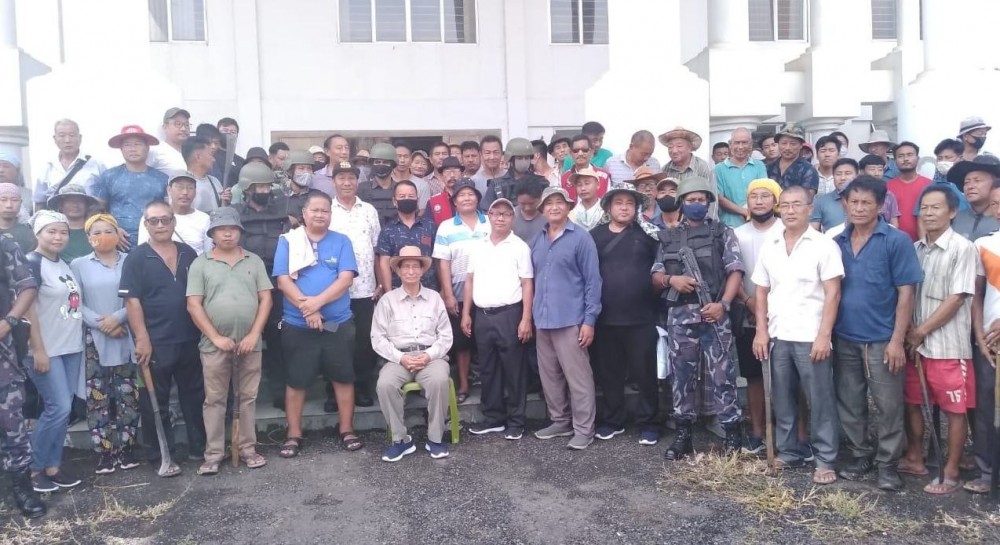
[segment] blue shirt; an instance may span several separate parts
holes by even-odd
[[[816,197],[813,203],[813,212],[809,219],[810,222],[816,222],[820,223],[823,231],[826,231],[845,222],[845,214],[839,193],[836,190]]]
[[[714,168],[719,194],[739,206],[747,207],[747,188],[754,179],[768,178],[767,169],[762,162],[750,158],[744,166],[736,166],[727,158],[723,162],[716,164]],[[747,221],[745,217],[726,210],[720,206],[720,219],[724,224],[734,227],[738,227]]]
[[[127,334],[121,337],[113,337],[100,332],[99,316],[113,315],[118,322],[127,328],[127,315],[124,305],[124,300],[117,296],[126,254],[118,251],[118,259],[113,269],[108,267],[93,253],[74,259],[70,265],[80,289],[82,300],[81,310],[84,322],[88,328],[98,354],[98,359],[101,366],[114,366],[130,363],[134,347],[131,335]]]
[[[145,172],[131,172],[123,164],[103,172],[88,190],[91,195],[105,203],[110,214],[115,217],[119,224],[129,235],[133,247],[137,245],[139,228],[145,206],[150,202],[157,199],[166,200],[166,189],[168,178],[166,174],[149,167]]]
[[[886,164],[884,168],[883,181],[887,182],[899,176],[900,172],[893,158],[887,157],[886,160]]]
[[[550,241],[548,235],[549,225],[531,242],[531,257],[535,275],[534,279],[533,318],[538,329],[558,329],[578,325],[594,325],[601,310],[602,283],[596,246],[588,231],[577,227],[571,222],[567,222],[565,229],[554,241]]]
[[[855,343],[872,343],[889,341],[893,333],[898,296],[897,287],[922,282],[923,274],[914,246],[908,235],[880,220],[872,236],[855,256],[851,248],[852,223],[847,225],[844,232],[833,238],[841,250],[845,273],[841,287],[842,291],[837,320],[834,329],[835,334]]]
[[[799,156],[782,174],[780,171],[780,158],[772,162],[767,168],[767,173],[768,177],[778,182],[780,186],[784,189],[794,185],[799,185],[814,191],[818,191],[819,181],[818,173],[809,161]]]
[[[318,263],[298,271],[297,278],[293,281],[304,296],[317,296],[336,281],[341,272],[350,271],[357,275],[357,267],[352,245],[347,236],[330,230],[315,246]],[[349,293],[347,289],[339,298],[323,306],[320,311],[323,321],[331,321],[340,324],[352,318]],[[289,248],[287,238],[280,237],[274,259],[273,276],[277,277],[289,274]],[[308,328],[305,318],[296,305],[289,301],[287,297],[283,297],[283,319],[287,324],[302,328]]]
[[[376,255],[390,257],[399,255],[399,251],[403,246],[418,246],[424,256],[432,256],[436,230],[436,226],[433,221],[418,215],[412,228],[407,226],[397,217],[389,221],[381,230],[374,250]],[[436,291],[440,291],[435,267],[430,267],[421,279],[421,285]],[[401,282],[398,276],[392,271],[392,288],[400,287]]]
[[[957,197],[959,204],[959,211],[969,210],[970,206],[967,199],[962,191],[954,184],[948,181],[946,176],[942,176],[939,172],[936,172],[931,184],[927,187],[943,187],[947,189]],[[919,216],[920,202],[919,198],[912,213],[916,216]],[[924,189],[925,192],[927,188]]]

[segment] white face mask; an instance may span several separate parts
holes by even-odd
[[[847,157],[848,151],[848,150],[847,146],[841,146],[839,149],[839,153],[840,157]]]
[[[950,161],[937,161],[936,166],[937,172],[941,174],[942,176],[946,176],[947,174],[954,165],[954,162]]]
[[[311,184],[311,178],[312,176],[308,173],[298,173],[293,176],[292,181],[297,185],[301,187],[309,187]]]

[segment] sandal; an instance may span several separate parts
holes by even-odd
[[[456,394],[456,398],[457,404],[461,404],[465,402],[468,398],[469,396],[468,392],[459,392]]]
[[[834,483],[837,479],[837,474],[833,469],[825,468],[817,468],[814,472],[812,479],[813,484],[826,485]]]
[[[898,463],[897,470],[900,473],[917,476],[925,476],[929,475],[929,470],[924,466],[921,470],[917,469],[914,465],[902,460]]]
[[[956,479],[951,479],[945,478],[943,483],[940,482],[936,476],[932,481],[923,488],[923,491],[929,494],[940,495],[945,495],[953,493],[961,488],[961,482]]]
[[[201,465],[197,471],[197,474],[203,476],[208,476],[217,475],[219,472],[220,462],[209,462],[207,461]]]
[[[804,466],[805,462],[801,460],[793,463],[787,462],[779,458],[775,458],[773,461],[773,469],[779,471],[790,469],[795,469],[800,468]]]
[[[282,458],[293,458],[299,455],[301,450],[303,441],[301,437],[288,437],[281,447],[279,454]]]
[[[249,455],[240,457],[242,462],[246,464],[248,468],[253,469],[259,468],[264,466],[267,462],[265,457],[260,454],[255,452]]]
[[[355,451],[360,449],[364,446],[363,443],[357,435],[352,431],[340,433],[341,444],[346,451]]]
[[[991,481],[989,476],[982,476],[974,480],[966,482],[963,486],[963,489],[971,493],[978,494],[988,494],[991,489]]]

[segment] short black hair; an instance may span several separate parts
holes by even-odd
[[[224,117],[219,119],[216,125],[217,128],[221,129],[222,126],[227,126],[231,125],[236,127],[237,132],[241,131],[238,122],[234,118],[228,117]]]
[[[289,146],[285,143],[280,141],[272,144],[268,149],[268,153],[272,156],[276,155],[280,151],[290,151]]]
[[[397,148],[402,147],[406,149],[407,151],[412,153],[413,149],[411,145],[405,142],[405,141],[400,140],[395,142],[392,145]],[[324,149],[326,149],[325,146]]]
[[[548,145],[548,149],[549,153],[554,155],[554,150],[556,145],[560,143],[564,143],[569,147],[571,147],[572,143],[570,139],[566,137],[560,137],[558,138],[554,138]]]
[[[894,153],[900,149],[898,148],[905,147],[910,147],[914,149],[916,155],[919,156],[920,151],[919,146],[914,143],[910,141],[903,141],[896,145],[893,151]]]
[[[334,133],[326,138],[323,142],[323,147],[324,151],[329,149],[331,143],[333,139],[338,138],[342,138],[348,140],[344,136],[338,133]]]
[[[717,142],[717,143],[713,145],[712,149],[713,153],[718,150],[723,148],[727,149],[731,148],[727,142]]]
[[[829,144],[833,144],[837,149],[839,154],[840,143],[834,136],[830,135],[826,135],[818,139],[815,144],[815,149],[817,150],[824,146]]]
[[[872,176],[862,175],[850,182],[843,192],[844,196],[848,196],[854,192],[867,192],[873,194],[879,207],[884,204],[887,190],[886,185],[883,181]]]
[[[195,131],[196,136],[205,138],[209,140],[216,139],[223,143],[225,142],[225,138],[216,126],[209,124],[203,123],[198,125]]]
[[[937,192],[944,194],[949,211],[956,211],[959,207],[959,200],[957,196],[953,191],[941,184],[930,184],[923,190],[918,201],[918,205],[922,203],[924,196],[930,193]]]
[[[399,186],[404,185],[412,187],[414,191],[419,191],[416,186],[412,181],[408,180],[401,180],[396,183],[393,189],[393,195],[395,198],[395,193]]]
[[[842,137],[846,144],[847,145],[849,146],[850,140],[844,132],[838,131],[834,131],[829,134],[829,136],[834,138],[838,140],[838,145],[840,140],[836,137]]]
[[[461,148],[460,144],[457,144],[453,143],[448,145],[450,151],[456,149],[458,149],[461,153]]]
[[[442,147],[446,148],[449,152],[450,154],[450,145],[442,141],[438,141],[433,144],[430,149],[431,153],[436,149],[440,147]]]
[[[197,136],[192,136],[185,140],[181,150],[183,159],[186,163],[189,162],[194,153],[200,150],[208,148],[211,145],[205,137]]]
[[[576,143],[580,141],[588,141],[588,147],[594,147],[589,136],[585,134],[577,134],[571,138],[570,143],[571,147]]]
[[[310,201],[316,198],[320,198],[324,200],[329,204],[332,205],[332,197],[326,193],[322,191],[314,189],[309,190],[303,203],[303,210],[309,205]]]
[[[947,150],[952,150],[956,155],[961,156],[964,152],[964,145],[960,140],[948,138],[938,143],[934,150],[934,155],[939,155]]]
[[[533,140],[531,143],[534,149],[535,153],[539,154],[543,158],[547,157],[548,152],[548,148],[544,140],[539,139],[537,140]]]
[[[527,195],[533,198],[540,199],[544,190],[548,185],[545,180],[537,176],[531,176],[517,182],[514,187],[515,199],[521,195]]]
[[[171,206],[165,199],[156,198],[151,201],[144,206],[143,210],[143,214],[144,218],[149,208],[156,206],[163,206],[167,208],[173,214]]]
[[[479,143],[471,140],[461,142],[460,148],[463,153],[469,150],[474,150],[478,152],[480,151],[480,147]]]
[[[813,204],[813,196],[811,191],[800,185],[791,185],[781,191],[781,196],[789,192],[793,192],[797,191],[802,193],[805,197],[805,202],[810,205]],[[780,195],[779,198],[780,201]]]
[[[833,166],[833,170],[835,170],[842,166],[846,165],[850,165],[854,169],[857,174],[861,169],[857,161],[851,158],[846,157],[842,157],[835,162]]]
[[[499,137],[495,135],[490,134],[482,137],[479,143],[481,149],[486,143],[494,142],[500,145],[502,152],[503,148],[503,143]]]
[[[581,128],[581,132],[588,135],[593,135],[604,134],[606,131],[605,127],[600,123],[596,121],[590,121],[583,124]]]
[[[762,149],[764,146],[764,142],[769,139],[776,139],[776,135],[774,134],[766,134],[768,135],[764,135],[759,139],[758,144],[758,146]]]
[[[867,154],[869,155],[864,156],[859,163],[859,168],[863,170],[865,168],[869,166],[880,166],[884,168],[886,164],[886,160],[879,156],[871,154]]]

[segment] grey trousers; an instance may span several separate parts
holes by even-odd
[[[976,395],[975,420],[973,430],[973,451],[977,465],[984,477],[989,477],[993,462],[993,454],[996,443],[996,434],[993,426],[994,410],[994,401],[995,371],[992,365],[981,353],[976,346],[973,359],[976,384]]]
[[[840,425],[837,410],[834,388],[832,356],[814,364],[809,355],[813,343],[784,341],[775,339],[771,355],[771,395],[775,420],[775,440],[779,457],[782,461],[793,464],[799,462],[808,454],[798,440],[798,391],[801,384],[810,408],[809,426],[811,444],[815,450],[816,467],[832,469],[835,465],[839,444]]]
[[[580,326],[573,326],[559,329],[537,329],[537,351],[539,372],[548,413],[553,424],[572,425],[575,434],[591,438],[595,432],[596,401],[593,372],[590,364],[588,350],[580,346],[578,340]]]
[[[445,418],[449,407],[449,364],[441,359],[432,361],[422,370],[412,373],[398,363],[391,362],[384,365],[379,373],[376,390],[380,408],[386,421],[391,429],[393,443],[402,441],[407,434],[404,417],[404,396],[400,390],[404,384],[413,381],[418,382],[426,395],[428,415],[428,440],[437,443],[442,442]]]
[[[834,345],[834,380],[836,385],[837,403],[842,432],[846,439],[852,458],[873,457],[877,465],[896,464],[902,453],[904,438],[904,404],[903,397],[905,373],[891,374],[883,358],[887,342],[860,344],[835,336]],[[878,440],[877,448],[872,446],[867,429],[869,419],[867,398],[869,390],[878,413],[876,429]]]

